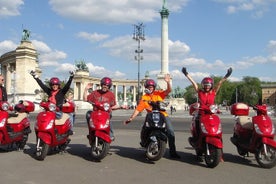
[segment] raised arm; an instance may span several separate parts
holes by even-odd
[[[85,88],[83,94],[83,101],[87,101],[87,97],[88,95],[87,94],[89,89],[93,87],[92,83],[88,83]]]
[[[170,82],[170,78],[171,78],[169,74],[165,74],[165,75],[164,79],[167,84],[167,89],[164,91],[166,96],[167,95],[172,91],[170,90],[172,90]]]
[[[231,75],[232,71],[232,70],[231,66],[227,71],[227,72],[224,77],[220,80],[215,89],[216,92],[218,92],[223,82],[227,80],[227,78]]]
[[[183,67],[182,70],[182,72],[192,84],[196,92],[198,92],[199,89],[197,84],[188,73],[186,67]]]

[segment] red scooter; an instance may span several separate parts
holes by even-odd
[[[257,114],[253,117],[249,117],[249,106],[243,103],[236,103],[232,105],[231,114],[235,115],[236,122],[234,126],[234,131],[233,136],[230,140],[237,148],[239,155],[244,156],[249,156],[249,153],[254,153],[256,160],[261,167],[266,168],[273,168],[276,164],[276,141],[274,140],[275,132],[275,128],[273,123],[271,119],[267,114],[266,105],[257,105],[253,106],[253,110],[255,110]]]
[[[104,158],[107,154],[110,148],[111,139],[110,136],[110,105],[107,103],[102,103],[98,102],[100,103],[93,103],[93,110],[90,114],[89,122],[88,123],[89,135],[87,135],[88,140],[89,138],[89,143],[91,146],[91,155],[93,159],[99,161]]]
[[[222,137],[222,129],[220,119],[215,113],[219,113],[218,109],[216,105],[214,105],[199,107],[199,103],[195,103],[190,106],[190,113],[193,117],[192,119],[191,130],[192,138],[188,138],[190,143],[195,150],[198,158],[204,157],[206,165],[210,168],[216,167],[219,163],[222,157],[222,150],[223,146]],[[199,131],[196,130],[196,121],[199,121]],[[192,143],[191,139],[195,139],[197,136],[197,141]]]
[[[28,136],[31,132],[30,125],[30,121],[28,116],[30,112],[34,111],[34,105],[33,103],[29,101],[25,101],[21,100],[18,104],[15,105],[14,109],[10,106],[8,102],[0,102],[0,146],[7,146],[9,150],[12,149],[14,144],[15,144],[17,150],[23,150],[25,146],[28,139]],[[8,111],[10,110],[14,110],[16,112],[13,114],[9,114]]]
[[[65,103],[62,108],[62,116],[57,118],[57,112],[59,111],[56,106],[56,105],[50,102],[41,102],[39,106],[45,110],[40,112],[37,117],[37,121],[35,125],[35,131],[37,139],[36,147],[36,151],[35,155],[38,160],[44,160],[48,153],[50,148],[54,148],[56,150],[61,151],[65,151],[66,148],[70,141],[69,137],[72,133],[71,128],[70,117],[69,113],[74,112],[75,107],[74,103],[68,102]]]

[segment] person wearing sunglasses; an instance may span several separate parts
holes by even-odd
[[[197,84],[192,78],[187,71],[186,67],[182,67],[182,72],[192,84],[194,88],[195,91],[197,92],[199,105],[202,107],[203,106],[209,106],[215,104],[215,101],[216,95],[220,88],[223,82],[230,76],[232,72],[232,68],[230,67],[225,75],[218,83],[214,88],[214,82],[212,78],[210,77],[206,77],[202,79],[201,84],[201,89],[199,88]],[[197,135],[199,135],[200,129],[199,119],[201,111],[198,115],[196,118],[196,127]],[[189,141],[191,145],[196,143],[198,139],[198,137],[189,137]]]

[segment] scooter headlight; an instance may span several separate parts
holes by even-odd
[[[222,133],[222,127],[220,123],[218,129],[216,133],[218,134]]]
[[[101,125],[101,129],[102,127],[103,129],[108,127],[110,123],[109,124],[110,121],[108,119],[104,125]]]
[[[51,129],[53,127],[54,121],[55,120],[51,120],[47,126],[46,129]]]
[[[1,122],[0,123],[0,127],[4,127],[5,126],[6,118],[3,118]]]
[[[9,110],[9,104],[7,102],[3,102],[5,103],[2,103],[2,108],[1,106],[2,110],[6,111]]]
[[[150,126],[148,122],[147,120],[145,123],[146,128],[147,127],[151,127]]]
[[[209,107],[211,112],[214,113],[216,113],[218,109],[218,106],[216,105],[212,105]]]
[[[49,106],[49,110],[51,111],[55,111],[56,109],[56,105],[52,103],[50,103]]]
[[[257,124],[254,124],[254,128],[257,134],[262,135],[263,135],[263,132],[262,132]]]
[[[93,121],[91,117],[89,121],[89,125],[91,128],[95,128],[94,122]]]
[[[208,133],[203,123],[201,123],[201,128],[202,132],[206,134],[207,133]]]
[[[104,110],[107,111],[110,109],[110,104],[106,103],[104,103],[103,106],[104,106]]]
[[[215,132],[215,134],[220,134],[222,131],[222,127],[220,123],[219,126],[217,130],[216,129],[216,133],[214,129],[212,132]],[[208,132],[206,129],[206,128],[202,122],[201,124],[201,129],[203,133],[207,134]]]

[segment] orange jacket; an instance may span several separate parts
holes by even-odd
[[[166,96],[165,92],[160,90],[157,90],[155,91],[151,94],[146,94],[142,96],[140,101],[137,107],[136,108],[137,111],[142,112],[145,108],[147,112],[151,112],[152,111],[152,107],[150,106],[148,102],[151,101],[157,102],[158,101],[162,101],[164,100]],[[161,111],[161,112],[165,117],[169,115],[168,114],[166,111]]]

